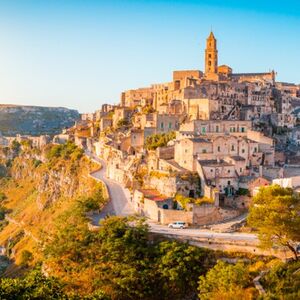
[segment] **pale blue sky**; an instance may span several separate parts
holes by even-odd
[[[92,111],[99,108],[104,102],[117,103],[122,90],[146,86],[154,83],[170,81],[173,70],[186,69],[203,69],[205,40],[212,26],[214,33],[218,40],[219,64],[229,64],[236,72],[261,72],[275,69],[278,73],[278,80],[300,83],[300,1],[224,1],[218,0],[196,1],[150,1],[121,1],[31,0],[0,0],[0,103],[8,103],[50,106],[64,106],[82,111]]]

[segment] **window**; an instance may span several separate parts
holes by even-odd
[[[241,127],[241,132],[245,132],[245,128],[243,127]]]
[[[189,150],[185,149],[185,153],[189,152],[187,151]]]
[[[245,153],[245,149],[242,149],[242,153]]]
[[[242,170],[244,169],[240,168],[240,172],[244,171]]]
[[[202,133],[206,134],[204,133],[206,133],[206,128],[204,127],[202,127]]]
[[[211,58],[211,54],[208,54],[208,57]]]
[[[231,183],[231,181],[228,181],[228,185],[232,184]]]
[[[164,123],[162,121],[161,123],[161,127],[163,130],[164,126]]]
[[[170,121],[169,123],[169,129],[173,128],[172,127],[172,123]]]
[[[210,172],[213,172],[213,169],[211,169]]]
[[[230,170],[228,170],[227,172],[229,175],[230,171]]]
[[[231,151],[235,151],[235,146],[233,145],[231,145]]]
[[[216,129],[217,134],[219,131],[219,126],[217,124]]]
[[[219,145],[217,148],[218,152],[221,152],[221,149]]]
[[[207,153],[206,149],[202,149],[202,153]]]
[[[254,151],[255,154],[257,152],[257,148],[255,146]]]

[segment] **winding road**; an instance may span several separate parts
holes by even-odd
[[[101,169],[90,174],[94,179],[103,181],[106,185],[111,199],[102,211],[98,214],[94,214],[92,218],[93,220],[93,225],[98,225],[100,220],[107,215],[116,215],[125,216],[134,215],[135,213],[131,203],[131,196],[129,190],[125,188],[119,183],[110,179],[105,176],[106,172],[106,162],[103,160],[86,151],[86,155],[95,162],[101,165]],[[158,224],[154,222],[148,221],[148,223],[151,229],[151,232],[186,237],[201,237],[209,239],[214,238],[234,241],[241,241],[256,242],[257,238],[255,234],[235,233],[220,233],[205,229],[188,228],[183,230],[178,230],[166,227],[168,226]]]
[[[108,215],[112,215],[127,216],[132,215],[135,213],[131,203],[131,196],[129,190],[125,188],[119,183],[112,180],[106,177],[106,162],[103,160],[88,152],[86,152],[86,155],[95,162],[101,165],[101,169],[90,174],[94,179],[98,181],[102,181],[107,187],[109,194],[110,200],[104,208],[99,214],[94,214],[92,217],[92,221],[93,225],[98,225],[100,220],[104,218],[104,217]]]
[[[173,238],[184,241],[188,241],[189,243],[200,247],[204,247],[216,250],[221,250],[247,252],[264,255],[268,255],[272,254],[281,258],[286,258],[286,254],[282,252],[264,251],[258,248],[259,241],[257,236],[254,234],[234,232],[215,232],[214,229],[220,230],[219,226],[226,227],[231,227],[234,223],[242,221],[247,216],[243,215],[230,221],[212,226],[211,230],[207,229],[190,228],[184,229],[172,229],[165,225],[158,224],[150,220],[147,221],[150,228],[150,233],[163,235],[168,238]],[[95,227],[99,226],[99,221],[108,215],[130,216],[135,214],[131,201],[131,196],[129,190],[125,188],[119,183],[106,177],[106,162],[103,160],[88,152],[85,154],[92,160],[102,166],[101,169],[90,174],[91,177],[98,181],[102,181],[107,187],[110,196],[110,200],[101,212],[91,215],[91,224]]]

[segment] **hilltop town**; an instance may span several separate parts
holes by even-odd
[[[4,134],[0,136],[0,298],[7,299],[52,299],[150,299],[278,299],[286,296],[295,299],[299,298],[300,202],[300,85],[276,81],[276,71],[253,73],[235,73],[229,65],[218,65],[217,41],[212,31],[206,41],[205,58],[205,70],[183,70],[173,71],[172,81],[121,92],[119,104],[103,104],[97,112],[78,115],[76,111],[59,108],[0,106],[0,127]]]
[[[195,225],[210,225],[242,215],[250,205],[252,196],[256,194],[261,186],[265,186],[275,183],[285,187],[300,188],[300,128],[299,124],[300,110],[300,85],[276,81],[276,71],[257,73],[235,73],[229,65],[218,65],[217,39],[211,31],[206,41],[205,58],[205,70],[186,70],[174,71],[172,81],[126,91],[122,92],[118,105],[105,104],[95,113],[83,114],[73,127],[67,129],[52,140],[56,143],[64,143],[70,140],[101,161],[106,168],[106,178],[116,182],[127,191],[126,200],[134,212],[162,224],[166,224],[179,220]],[[30,139],[38,146],[52,142],[49,136],[33,137],[18,136],[19,140]],[[14,139],[2,137],[2,145]]]

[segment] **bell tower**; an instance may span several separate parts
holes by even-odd
[[[212,31],[206,41],[205,58],[205,75],[206,79],[211,80],[218,80],[218,60],[217,41]]]

